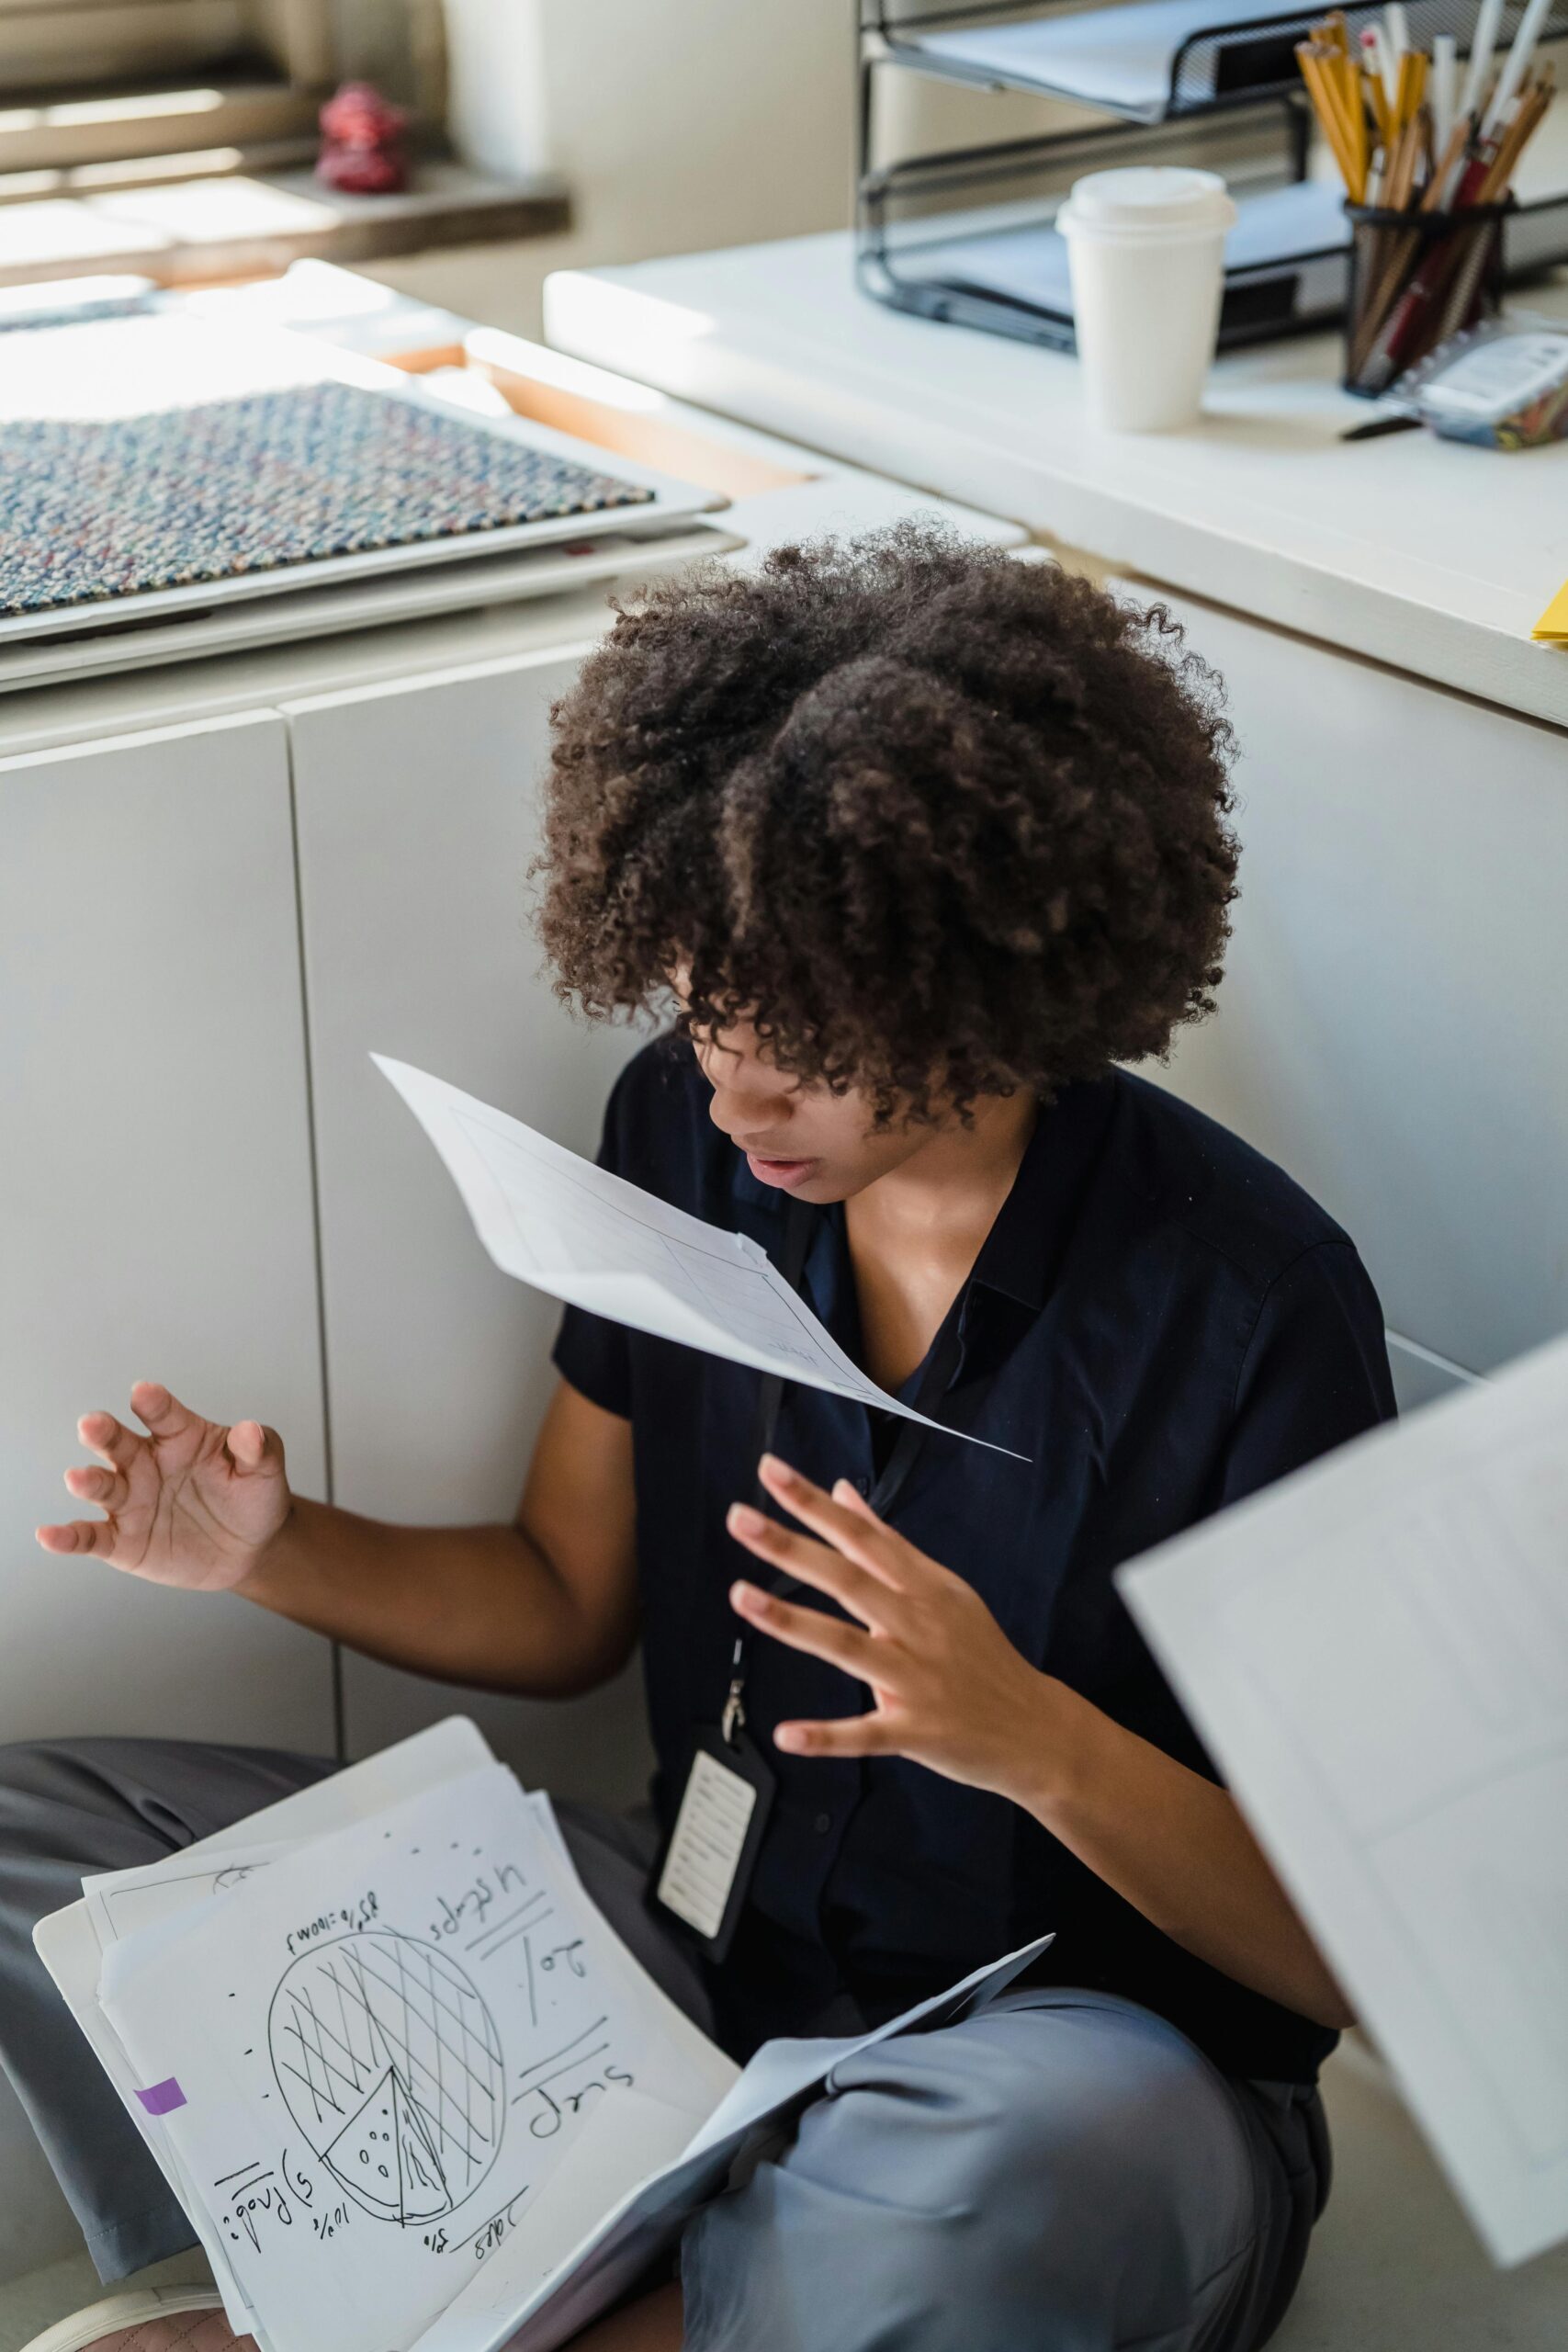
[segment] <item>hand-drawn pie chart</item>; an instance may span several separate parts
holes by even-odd
[[[333,2179],[368,2213],[403,2225],[431,2222],[457,2211],[487,2176],[499,2152],[506,2108],[503,2062],[494,2020],[466,1973],[434,1946],[387,1930],[363,1930],[321,1944],[295,1959],[280,1981],[269,2009],[267,2041],[273,2070],[295,2122]]]

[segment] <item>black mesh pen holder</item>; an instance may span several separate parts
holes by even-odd
[[[1394,210],[1375,207],[1346,205],[1353,236],[1343,388],[1359,397],[1379,398],[1406,371],[1449,336],[1500,311],[1503,303],[1505,223],[1513,206],[1511,199],[1452,210]]]

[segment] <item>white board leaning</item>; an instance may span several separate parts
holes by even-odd
[[[1368,1436],[1121,1571],[1120,1588],[1359,2014],[1392,2064],[1410,2106],[1496,2261],[1516,2263],[1568,2234],[1568,1341],[1557,1341],[1485,1384]]]

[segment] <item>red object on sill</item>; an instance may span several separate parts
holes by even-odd
[[[323,140],[315,170],[323,184],[349,193],[383,194],[401,192],[408,185],[409,166],[404,140],[409,119],[406,110],[384,97],[372,84],[345,83],[321,108],[319,119]]]

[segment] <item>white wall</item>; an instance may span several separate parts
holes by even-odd
[[[437,252],[368,265],[368,275],[462,315],[536,338],[540,334],[540,288],[549,269],[617,263],[844,228],[853,214],[856,0],[420,0],[446,11],[450,118],[460,147],[466,133],[471,160],[502,175],[556,169],[570,187],[574,226],[562,237]],[[943,85],[925,76],[884,71],[876,79],[874,160],[1062,130],[1102,119],[1048,101]],[[378,0],[337,0],[365,9]]]
[[[497,27],[496,74],[513,76],[517,141],[510,155],[486,137],[486,161],[525,171],[546,162],[570,184],[575,225],[564,237],[423,255],[371,266],[376,277],[485,322],[537,335],[539,287],[547,271],[840,228],[850,220],[852,167],[853,0],[454,0],[454,51],[468,19],[488,16]],[[528,108],[524,93],[533,57],[543,60],[543,107]],[[461,92],[465,64],[456,56],[454,80]]]

